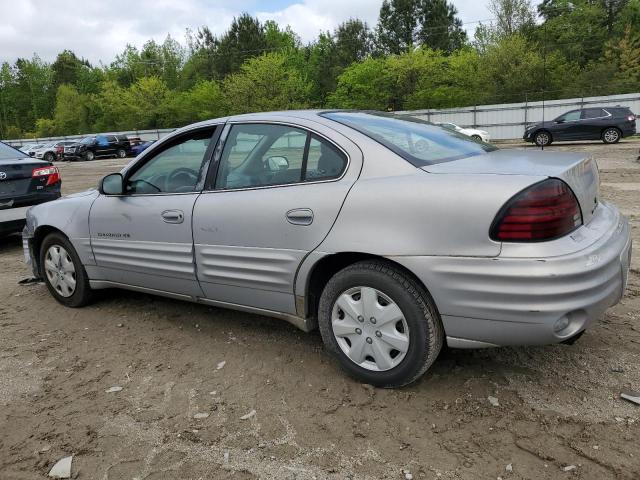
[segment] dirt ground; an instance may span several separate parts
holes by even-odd
[[[574,144],[550,149],[591,152],[600,165],[603,197],[616,203],[631,219],[636,247],[627,295],[574,345],[444,352],[420,382],[402,390],[377,390],[347,378],[324,351],[318,333],[305,334],[286,323],[268,318],[116,290],[104,292],[95,304],[77,311],[56,304],[43,285],[19,286],[17,282],[30,274],[23,262],[19,236],[0,242],[0,479],[42,479],[58,459],[73,454],[73,476],[82,479],[404,479],[408,470],[415,479],[640,479],[640,407],[619,398],[621,388],[640,389],[640,183],[639,142],[626,141],[612,148],[599,144]],[[61,164],[65,193],[95,185],[101,175],[118,170],[123,161],[101,160],[90,163]],[[497,397],[500,406],[492,406],[487,397]],[[120,392],[106,393],[111,386],[123,387]]]

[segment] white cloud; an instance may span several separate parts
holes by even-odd
[[[233,17],[246,10],[262,20],[273,19],[283,26],[290,25],[305,43],[314,40],[320,32],[333,29],[348,18],[360,18],[374,28],[382,0],[274,0],[268,1],[250,0],[98,0],[0,0],[0,61],[14,62],[17,57],[30,57],[34,53],[51,62],[60,51],[69,49],[95,63],[101,62],[109,64],[128,42],[139,47],[147,40],[163,41],[168,33],[182,43],[187,28],[194,31],[205,24],[215,33],[221,33],[227,29]],[[486,7],[488,0],[453,0],[464,22],[488,19],[490,15]],[[476,25],[469,23],[466,27],[471,37]]]

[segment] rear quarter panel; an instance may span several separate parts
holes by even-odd
[[[511,175],[475,175],[453,174],[443,175],[427,173],[415,168],[415,173],[399,176],[375,178],[360,178],[353,187],[333,228],[318,250],[324,252],[359,252],[385,256],[420,255],[440,255],[493,257],[500,254],[501,244],[489,239],[489,230],[496,213],[515,193],[546,177]]]

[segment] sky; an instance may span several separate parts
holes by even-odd
[[[30,57],[36,52],[43,60],[52,61],[59,52],[67,48],[96,64],[109,64],[127,43],[140,47],[150,38],[162,43],[167,34],[184,44],[186,28],[196,31],[201,25],[206,25],[216,34],[225,32],[234,17],[245,11],[264,21],[272,19],[282,26],[290,25],[305,43],[312,41],[322,31],[332,30],[340,23],[352,17],[360,18],[371,26],[375,26],[382,0],[111,0],[0,0],[0,62],[13,62],[20,57]],[[452,0],[463,22],[474,22],[491,18],[486,6],[489,0]],[[476,25],[472,23],[465,25],[471,37]]]

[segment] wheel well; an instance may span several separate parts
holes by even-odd
[[[320,297],[325,286],[332,276],[341,270],[357,262],[368,260],[375,260],[382,261],[395,267],[410,277],[428,293],[428,290],[422,281],[412,272],[402,265],[398,263],[381,256],[370,254],[355,252],[342,252],[324,257],[315,264],[309,276],[306,291],[305,313],[307,317],[313,318],[317,318],[317,313]]]
[[[39,263],[40,259],[40,250],[43,240],[51,233],[59,233],[67,238],[65,234],[57,228],[48,225],[44,225],[37,228],[34,234],[32,241],[32,246],[34,254],[34,258],[33,260],[36,264],[39,274],[42,275],[41,266]]]
[[[534,137],[540,133],[544,132],[548,134],[551,139],[553,138],[553,136],[551,132],[545,128],[541,128],[541,129],[536,130],[533,135]]]
[[[614,125],[612,125],[602,128],[601,132],[601,136],[605,134],[603,133],[607,130],[612,128],[617,130],[620,134],[622,137],[622,131],[618,126]]]

